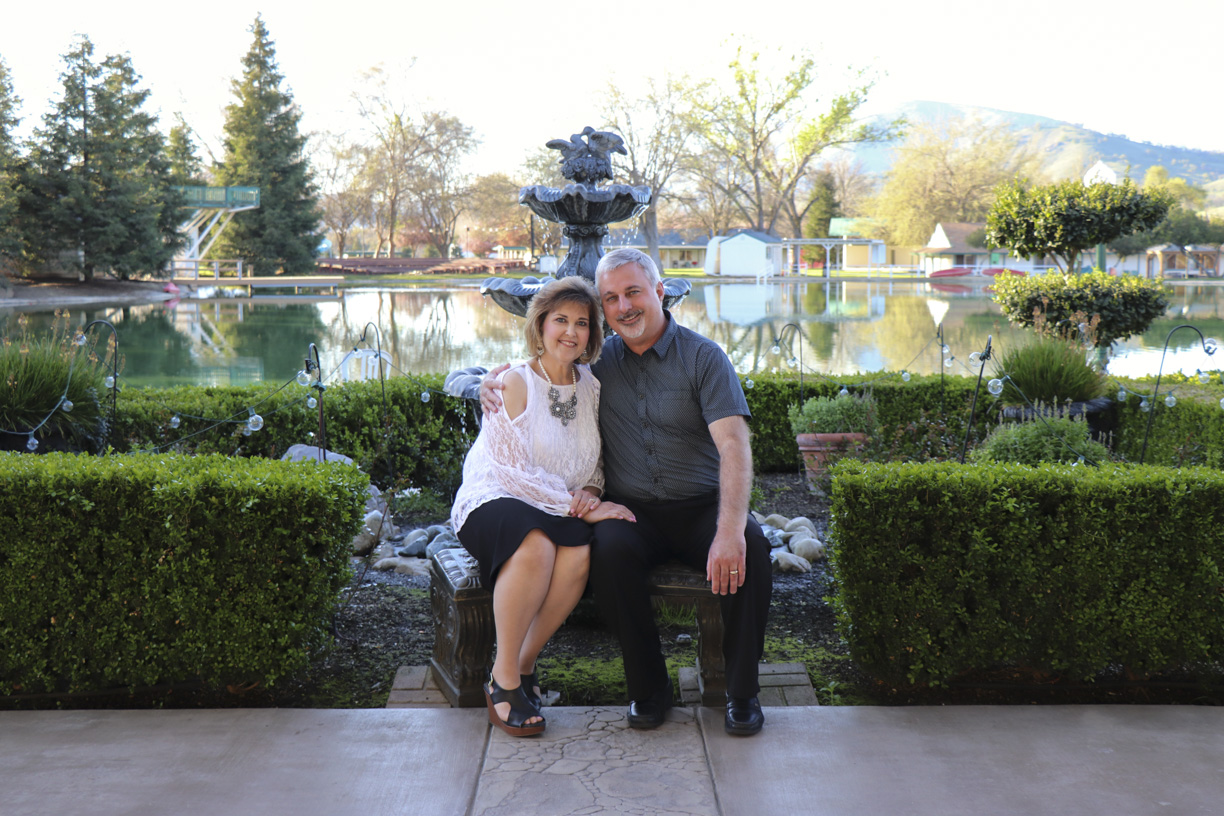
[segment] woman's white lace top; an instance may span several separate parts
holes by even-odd
[[[547,383],[527,364],[511,367],[500,379],[515,370],[527,383],[527,404],[519,416],[510,421],[505,409],[484,418],[482,429],[464,461],[462,483],[452,508],[451,521],[457,533],[471,512],[484,503],[500,498],[515,498],[553,515],[567,515],[571,499],[570,492],[589,485],[602,489],[604,485],[598,419],[600,384],[585,364],[577,366],[578,380],[576,385],[556,385],[562,403],[566,401],[577,388],[576,419],[563,426],[561,420],[551,415]]]

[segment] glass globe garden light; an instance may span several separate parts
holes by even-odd
[[[1177,399],[1174,395],[1170,393],[1166,397],[1164,401],[1165,405],[1170,408],[1174,407],[1177,403]]]
[[[38,447],[39,443],[32,433],[28,439],[26,445],[27,450],[31,452],[35,451]]]
[[[1200,370],[1196,371],[1197,378],[1200,384],[1207,385],[1210,381],[1210,375]]]
[[[313,409],[317,407],[318,403],[317,399],[313,396],[310,396],[306,402],[307,408]]]
[[[74,405],[72,401],[65,398],[61,403],[60,407],[65,413],[69,413],[73,410]]]
[[[1141,411],[1146,412],[1150,411],[1150,404],[1146,398],[1141,400],[1140,407],[1139,405]]]
[[[181,423],[181,419],[178,415],[174,415],[169,422],[169,424],[172,429],[176,429],[180,427]]]
[[[1127,401],[1128,397],[1128,392],[1123,388],[1119,390],[1116,398],[1118,402],[1123,403]]]
[[[430,400],[430,395],[428,391],[421,392],[421,399],[423,403],[428,403]]]
[[[981,365],[981,356],[980,352],[972,352],[969,357],[969,365],[975,367]]]
[[[838,396],[841,397],[849,396],[849,390],[844,386],[839,390]]]
[[[1209,337],[1204,340],[1203,345],[1204,349],[1208,355],[1213,355],[1219,346],[1219,340],[1215,338]]]
[[[950,356],[944,359],[944,367],[948,368],[952,367],[955,358]]]
[[[116,383],[115,377],[112,375],[107,375],[104,381],[104,384],[107,389],[112,389],[115,387]]]
[[[755,384],[752,379],[749,379],[744,382],[744,387],[750,390],[754,388]]]
[[[998,378],[988,381],[988,392],[993,396],[998,396],[1002,393],[1004,386],[1003,380]]]
[[[295,379],[298,384],[304,387],[310,385],[310,374],[304,369],[298,372]]]
[[[942,354],[946,355],[950,353],[951,349],[950,350],[950,346],[945,344],[941,347]]]
[[[247,421],[247,426],[253,431],[260,431],[264,425],[263,417],[257,414],[252,414]]]
[[[780,354],[781,349],[779,345],[775,343],[771,348],[771,353],[776,354],[774,355]]]
[[[907,371],[903,371],[901,374],[901,378],[903,382],[909,382],[911,379],[911,374]]]
[[[83,332],[79,332],[75,335],[74,340],[75,344],[81,346],[86,345],[87,339]]]

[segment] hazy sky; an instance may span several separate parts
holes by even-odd
[[[624,0],[620,3],[390,2],[365,3],[213,0],[195,4],[124,0],[9,3],[0,30],[0,54],[22,99],[23,132],[36,125],[60,86],[61,57],[78,33],[90,36],[99,56],[123,51],[131,57],[166,125],[177,111],[215,148],[255,14],[260,11],[276,44],[281,69],[304,114],[305,130],[354,130],[357,126],[351,96],[364,70],[381,63],[415,103],[449,111],[474,127],[483,142],[472,168],[481,172],[519,164],[528,149],[597,121],[601,92],[611,77],[629,89],[668,72],[720,76],[727,62],[726,38],[746,34],[763,47],[809,48],[819,57],[835,92],[847,66],[875,69],[879,75],[867,109],[874,113],[916,99],[978,105],[1047,116],[1136,139],[1224,152],[1224,109],[1217,93],[1222,70],[1217,44],[1224,25],[1224,3],[1214,0],[1166,0],[1160,3],[1035,0],[1022,4],[972,0],[821,2],[814,0],[760,0],[750,3]]]

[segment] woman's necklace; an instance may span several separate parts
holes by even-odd
[[[577,392],[576,387],[570,398],[562,403],[558,389],[553,385],[543,362],[539,360],[539,367],[549,387],[548,394],[550,405],[550,414],[554,417],[560,419],[563,426],[567,426],[569,421],[576,419]],[[576,370],[571,364],[571,386],[576,384]]]

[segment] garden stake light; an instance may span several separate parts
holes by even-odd
[[[1173,328],[1167,335],[1158,369],[1154,390],[1153,398],[1159,395],[1159,387],[1165,356],[1174,333],[1181,329],[1191,329],[1199,335],[1203,349],[1209,356],[1214,354],[1219,345],[1218,339],[1210,338],[1205,338],[1202,332],[1194,326],[1189,324],[1183,324]],[[1157,404],[1154,398],[1149,409],[1149,418],[1145,430],[1144,439],[1139,459],[1139,464],[1143,463],[1146,453],[1146,449],[1151,428],[1157,409]],[[1224,408],[1224,400],[1221,400],[1221,407]]]
[[[105,384],[111,390],[111,408],[110,417],[106,430],[102,452],[106,453],[117,416],[117,394],[119,390],[118,371],[119,354],[118,349],[118,336],[116,328],[110,322],[103,319],[96,319],[87,324],[76,337],[77,345],[84,345],[86,338],[86,334],[94,325],[103,325],[111,331],[114,344],[111,363],[112,373],[108,376]]]
[[[774,338],[773,351],[778,354],[781,350],[781,345],[784,341],[790,354],[790,361],[798,361],[800,395],[800,406],[804,401],[803,370],[802,354],[803,338],[801,327],[797,324],[792,322],[784,325],[778,335]],[[791,344],[798,335],[798,356],[796,357]],[[790,329],[789,340],[787,333]]]
[[[372,322],[367,322],[357,343],[352,351],[357,352],[360,344],[367,342],[366,337],[368,329],[373,329],[375,334],[378,369],[382,399],[382,442],[387,455],[388,476],[389,484],[395,484],[393,463],[391,457],[391,450],[389,442],[389,420],[385,387],[385,372],[383,364],[383,353],[381,347],[381,334],[377,326]]]
[[[325,462],[326,440],[323,398],[326,387],[323,382],[323,374],[319,359],[318,349],[312,341],[309,345],[304,368],[308,381],[311,371],[316,372],[316,379],[312,386],[318,393],[317,403],[319,418],[319,462]]]
[[[971,411],[961,454],[959,460],[960,464],[964,464],[965,457],[970,434],[972,431],[975,414],[977,397],[980,390],[981,382],[985,369],[985,363],[991,358],[992,336],[988,335],[986,346],[978,359],[981,365],[979,369],[978,376],[971,404]],[[942,323],[940,328],[942,332]]]

